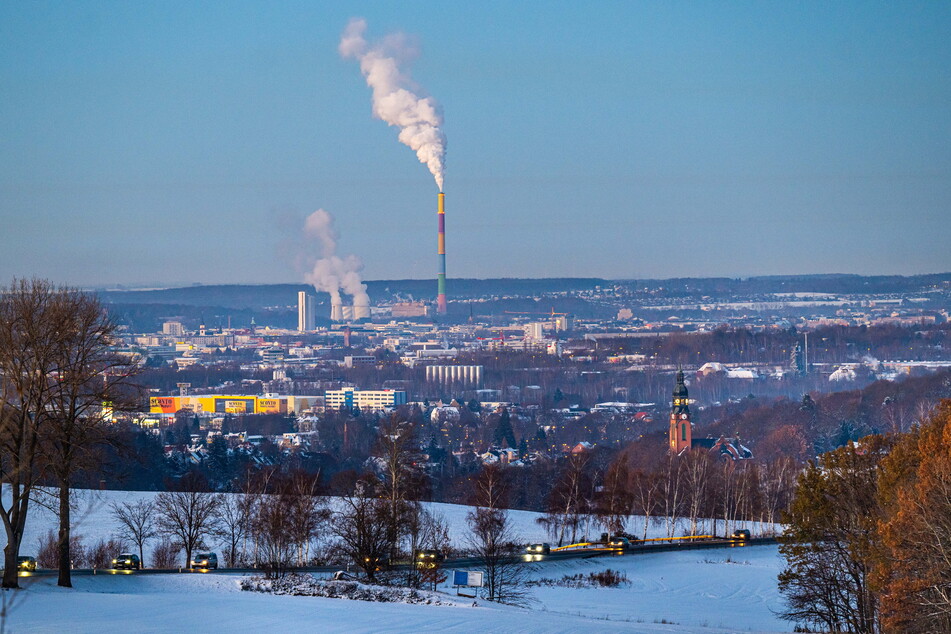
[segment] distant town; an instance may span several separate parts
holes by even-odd
[[[775,415],[762,411],[756,424],[741,423],[747,409],[862,389],[877,381],[934,376],[951,368],[948,315],[951,304],[951,275],[873,277],[827,276],[636,281],[580,280],[459,280],[446,315],[435,315],[435,302],[418,299],[433,282],[411,281],[368,282],[371,305],[331,303],[328,295],[297,286],[195,286],[177,289],[99,291],[120,327],[121,351],[144,368],[138,379],[151,393],[138,409],[114,414],[152,436],[167,460],[154,478],[177,477],[196,469],[224,488],[247,465],[301,464],[329,479],[371,467],[377,423],[394,412],[419,424],[418,436],[431,481],[426,495],[438,500],[465,501],[452,482],[475,473],[481,463],[524,468],[582,452],[619,449],[634,441],[663,452],[676,372],[684,371],[694,414],[692,435],[736,457],[793,452],[801,459],[889,425],[909,425],[914,414],[893,411],[865,420],[850,416],[807,432],[792,447],[775,447]],[[525,506],[544,511],[542,501],[525,490]]]

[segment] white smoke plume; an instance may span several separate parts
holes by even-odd
[[[445,164],[446,138],[441,128],[443,121],[441,110],[435,100],[430,97],[421,97],[414,93],[416,87],[408,75],[400,67],[401,62],[405,67],[415,55],[415,50],[401,34],[391,35],[378,42],[368,43],[364,36],[367,22],[361,18],[355,18],[350,20],[341,37],[339,51],[342,57],[357,59],[367,83],[372,90],[373,115],[389,124],[400,128],[399,141],[415,151],[421,163],[426,164],[433,175],[439,190],[443,190]]]
[[[320,258],[313,263],[310,271],[305,274],[305,281],[314,285],[316,290],[329,293],[334,304],[342,304],[341,292],[351,295],[355,305],[369,305],[369,298],[366,292],[366,285],[362,283],[360,276],[363,266],[362,261],[355,254],[341,257],[336,254],[338,235],[334,227],[334,218],[330,213],[322,209],[318,209],[305,219],[304,232],[306,237],[316,240],[319,244]]]

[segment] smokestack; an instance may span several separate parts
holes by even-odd
[[[445,239],[445,196],[443,192],[439,192],[437,199],[438,203],[437,207],[438,227],[437,250],[438,264],[437,287],[437,314],[443,315],[447,314],[446,286],[446,262]]]

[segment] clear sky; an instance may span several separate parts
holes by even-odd
[[[411,70],[416,83],[443,106],[448,144],[446,181],[448,277],[594,276],[616,278],[824,273],[907,273],[951,271],[951,2],[372,2],[97,2],[0,2],[0,279],[35,275],[79,285],[298,282],[303,217],[320,207],[335,215],[341,253],[362,257],[365,279],[436,277],[436,188],[432,178],[391,127],[371,116],[370,93],[355,62],[338,55],[339,36],[351,17],[365,17],[370,39],[400,30],[415,37],[421,51]]]

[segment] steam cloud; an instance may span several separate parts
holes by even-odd
[[[446,139],[441,127],[443,122],[441,110],[435,100],[430,97],[420,97],[412,91],[415,86],[407,73],[400,70],[400,63],[407,65],[416,52],[403,35],[391,35],[378,42],[368,43],[364,37],[367,22],[359,17],[350,20],[342,35],[339,47],[340,56],[358,60],[367,84],[372,90],[373,115],[389,124],[400,128],[399,141],[415,151],[421,163],[426,164],[433,175],[439,190],[443,190],[445,163]]]
[[[330,213],[322,209],[318,209],[305,219],[304,232],[306,236],[319,242],[321,257],[312,265],[312,270],[305,274],[305,281],[314,285],[316,290],[329,293],[334,304],[342,304],[341,291],[353,297],[355,305],[369,305],[369,298],[366,292],[366,285],[360,280],[360,272],[363,268],[362,260],[352,254],[342,258],[336,254],[338,235],[334,227],[334,218]]]

